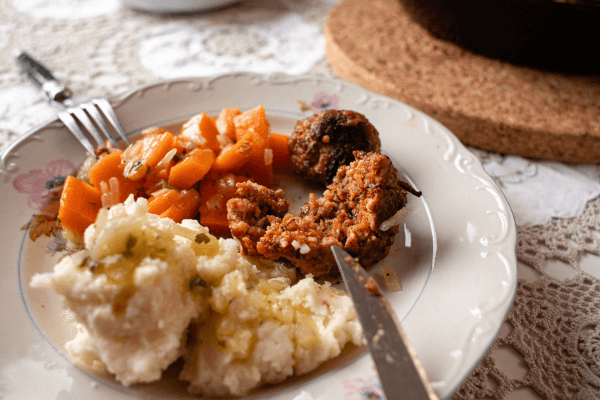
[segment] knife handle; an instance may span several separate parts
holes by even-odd
[[[62,104],[71,99],[72,93],[66,86],[54,78],[50,71],[24,51],[17,51],[15,54],[16,61],[20,65],[22,69],[35,83],[41,87],[48,99]]]

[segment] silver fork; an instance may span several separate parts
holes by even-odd
[[[63,84],[53,77],[50,71],[24,51],[15,51],[15,58],[23,70],[44,92],[50,103],[59,105],[65,110],[58,112],[58,117],[89,153],[96,156],[95,149],[104,144],[107,138],[117,149],[120,145],[109,129],[109,125],[126,144],[130,143],[110,103],[105,98],[97,98],[85,103],[78,104],[73,100],[71,91]],[[96,144],[92,143],[81,127],[83,127]],[[100,131],[105,136],[103,141]]]

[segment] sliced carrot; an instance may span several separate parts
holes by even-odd
[[[86,228],[94,222],[98,213],[102,206],[101,199],[102,195],[100,191],[89,184],[72,176],[68,176],[64,185],[60,200],[59,217],[61,226],[82,238]]]
[[[200,183],[200,193],[202,197],[202,207],[205,207],[219,209],[223,209],[226,202],[236,194],[237,190],[237,183],[245,182],[249,180],[253,180],[253,178],[242,175],[230,173],[216,173],[213,171]],[[223,202],[210,202],[208,198],[212,198],[216,194],[220,195]]]
[[[216,125],[215,120],[207,114],[202,113],[193,117],[185,123],[183,124],[182,129],[181,136],[188,138],[194,143],[198,145],[198,137],[204,138],[203,139],[200,147],[205,148],[209,148],[218,154],[221,150],[221,145],[217,138],[218,132]]]
[[[250,158],[243,168],[251,173],[256,178],[257,182],[270,187],[272,183],[272,164],[271,166],[272,157],[269,157],[269,163],[265,163],[265,150],[269,149],[270,137],[270,125],[266,118],[266,112],[263,105],[244,112],[234,118],[234,122],[236,129],[236,134],[238,138],[244,138],[251,135],[253,139],[252,152]]]
[[[141,189],[140,185],[124,177],[124,170],[125,166],[122,162],[122,156],[123,152],[120,150],[109,154],[101,159],[92,167],[88,173],[88,179],[93,186],[98,190],[102,190],[102,182],[109,183],[110,178],[116,178],[118,182],[119,195],[117,200],[120,202],[124,202],[131,193],[137,196]]]
[[[216,120],[216,126],[219,133],[225,135],[235,142],[237,140],[235,126],[234,121],[234,117],[242,113],[240,110],[235,108],[223,108],[219,114]]]
[[[122,151],[115,151],[117,152],[110,153],[102,158],[92,167],[88,173],[88,179],[93,186],[99,190],[101,181],[107,181],[111,177],[115,177],[122,174],[121,159]]]
[[[240,140],[228,149],[227,149],[220,153],[213,163],[212,170],[216,172],[234,172],[238,170],[249,161],[252,155],[253,141],[253,135],[247,135]]]
[[[269,145],[273,152],[273,168],[280,169],[288,169],[292,168],[288,143],[289,136],[284,134],[275,133],[271,133]]]
[[[163,188],[167,184],[171,168],[176,164],[174,160],[170,160],[168,163],[163,166],[158,166],[153,169],[141,182],[144,189],[143,193],[140,195],[151,195],[155,192]]]
[[[215,159],[214,152],[210,149],[200,149],[198,148],[189,153],[187,157],[181,160],[171,168],[168,180],[168,185],[180,190],[189,189],[197,182],[203,179],[210,169]]]
[[[151,196],[148,201],[149,212],[153,214],[160,215],[166,211],[178,200],[183,196],[179,191],[172,189],[164,189],[161,193]]]
[[[157,166],[172,149],[176,148],[175,137],[172,133],[160,128],[154,128],[150,131],[147,131],[142,138],[131,145],[124,151],[123,160],[125,164],[125,176],[132,181],[138,181],[145,177],[153,168]]]
[[[244,165],[238,172],[252,177],[253,177],[256,182],[257,183],[267,187],[272,187],[274,174],[272,160],[273,158],[272,153],[268,155],[266,154],[263,156],[271,161],[270,162],[257,163],[249,162]],[[273,151],[270,149],[265,149],[265,154]]]
[[[159,215],[163,218],[169,218],[176,222],[180,223],[182,220],[194,218],[198,212],[201,200],[201,195],[193,188],[189,190],[181,192],[182,196],[178,199],[165,211]]]
[[[228,200],[235,196],[237,189],[236,184],[247,181],[249,177],[228,173],[223,175],[212,173],[209,177],[205,178],[200,185],[200,191],[202,199],[201,205],[199,209],[200,213],[200,223],[209,229],[211,233],[218,235],[225,236],[230,234],[227,213],[226,204]]]
[[[262,152],[269,146],[270,130],[270,125],[266,118],[266,112],[263,106],[259,106],[255,108],[244,112],[234,117],[234,124],[236,132],[236,138],[238,141],[247,134],[252,134],[253,138],[253,157],[258,159],[262,157]]]
[[[200,224],[208,229],[211,234],[219,236],[230,236],[230,231],[226,208],[225,211],[218,212],[212,211],[206,211],[200,214]]]

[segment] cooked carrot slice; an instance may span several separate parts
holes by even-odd
[[[181,192],[182,196],[174,202],[172,206],[165,211],[160,216],[164,218],[169,218],[176,222],[180,223],[182,220],[194,218],[198,212],[201,200],[200,194],[193,188],[189,190]]]
[[[143,178],[164,159],[167,154],[176,147],[175,137],[172,133],[160,128],[153,128],[153,130],[145,132],[144,136],[126,149],[123,154],[123,161],[125,164],[125,177],[133,181],[137,181]]]
[[[160,215],[169,209],[176,201],[182,197],[182,195],[179,191],[172,189],[164,189],[159,193],[152,196],[148,199],[149,212],[153,214]]]
[[[235,126],[234,121],[234,117],[242,113],[240,110],[235,108],[223,108],[219,114],[216,120],[216,127],[220,134],[224,134],[230,139],[235,142],[237,140]]]
[[[268,146],[272,149],[273,155],[273,168],[290,169],[292,166],[288,144],[289,136],[284,134],[275,133],[271,133],[270,141]]]
[[[189,189],[197,182],[203,179],[210,169],[215,159],[214,152],[210,149],[194,149],[187,157],[181,160],[171,168],[168,180],[168,185],[180,190]]]
[[[271,187],[273,183],[273,154],[271,149],[265,149],[264,154],[264,159],[263,163],[254,163],[250,161],[241,168],[239,172],[247,175],[253,177],[256,182],[257,183],[267,187]]]
[[[218,212],[216,211],[206,211],[200,214],[200,224],[208,229],[211,234],[219,236],[229,236],[230,232],[226,209],[223,211]]]
[[[234,118],[234,122],[236,129],[236,135],[241,138],[245,138],[251,135],[253,139],[252,153],[248,162],[244,165],[243,169],[255,177],[257,182],[266,186],[271,186],[273,177],[272,167],[273,153],[268,151],[270,142],[270,125],[266,118],[266,112],[264,107],[260,106],[242,113]]]
[[[169,174],[171,169],[175,164],[175,160],[171,160],[163,166],[158,166],[153,169],[141,182],[144,190],[140,195],[148,196],[161,189],[167,184],[169,178]]]
[[[236,139],[239,140],[248,134],[253,135],[253,158],[260,160],[263,156],[264,149],[268,148],[270,136],[270,125],[266,118],[266,112],[263,106],[260,106],[244,112],[234,117],[234,122],[236,133]]]
[[[64,185],[60,200],[59,217],[61,226],[82,238],[86,228],[94,222],[98,213],[102,206],[101,199],[102,195],[100,191],[89,184],[78,179],[72,176],[68,176]]]
[[[218,154],[221,150],[221,145],[217,138],[218,132],[216,125],[215,120],[207,114],[202,113],[193,117],[185,123],[183,124],[182,129],[181,136],[188,138],[189,140],[203,148],[209,148]]]
[[[212,166],[212,170],[216,172],[234,172],[238,170],[249,161],[252,155],[252,150],[253,136],[248,134],[228,149],[224,150],[215,160]]]
[[[141,189],[140,185],[124,177],[124,170],[125,166],[122,162],[122,156],[123,152],[120,150],[109,154],[101,159],[92,167],[88,173],[88,178],[91,184],[98,190],[102,190],[102,182],[106,182],[107,185],[112,177],[118,181],[118,188],[119,192],[118,199],[119,202],[124,202],[131,193],[137,196]]]
[[[200,191],[202,199],[201,205],[199,209],[200,213],[200,223],[209,229],[211,233],[218,235],[224,236],[230,233],[228,224],[226,204],[228,200],[235,196],[237,190],[236,183],[248,181],[248,177],[229,173],[222,175],[212,173],[209,177],[205,178],[200,185]]]

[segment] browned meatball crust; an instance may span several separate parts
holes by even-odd
[[[257,204],[256,208],[263,211],[247,213],[243,207],[252,208],[248,204],[256,201],[265,191],[258,185],[240,187],[237,195],[246,197],[235,202],[231,199],[227,205],[231,221],[240,226],[243,218],[247,226],[242,229],[232,229],[232,235],[238,240],[242,254],[260,254],[269,259],[287,259],[304,273],[319,276],[335,275],[339,272],[329,246],[336,244],[358,258],[364,266],[372,265],[387,256],[398,230],[397,225],[385,231],[380,230],[381,224],[393,216],[406,205],[407,191],[420,196],[409,184],[397,178],[397,171],[387,156],[376,153],[355,152],[356,160],[349,165],[340,167],[336,176],[320,199],[312,193],[309,200],[302,208],[301,215],[297,217],[288,214],[283,218],[267,215],[268,223],[263,223],[255,230],[251,227],[260,220],[255,214],[263,217],[264,207]],[[275,202],[280,198],[271,190],[269,203]]]
[[[369,152],[373,151],[380,152],[380,141],[378,132],[370,122],[361,114],[353,111],[335,110],[326,110],[304,120],[298,121],[293,132],[288,141],[291,160],[295,171],[307,179],[313,181],[321,182],[326,185],[332,182],[340,166],[348,164],[354,160],[353,152],[357,150]]]
[[[232,236],[236,238],[240,244],[241,253],[247,255],[257,255],[256,244],[264,234],[272,219],[276,221],[288,211],[289,203],[282,197],[284,192],[280,189],[274,191],[263,186],[250,181],[237,183],[237,197],[231,199],[227,202],[228,218],[229,225]]]

